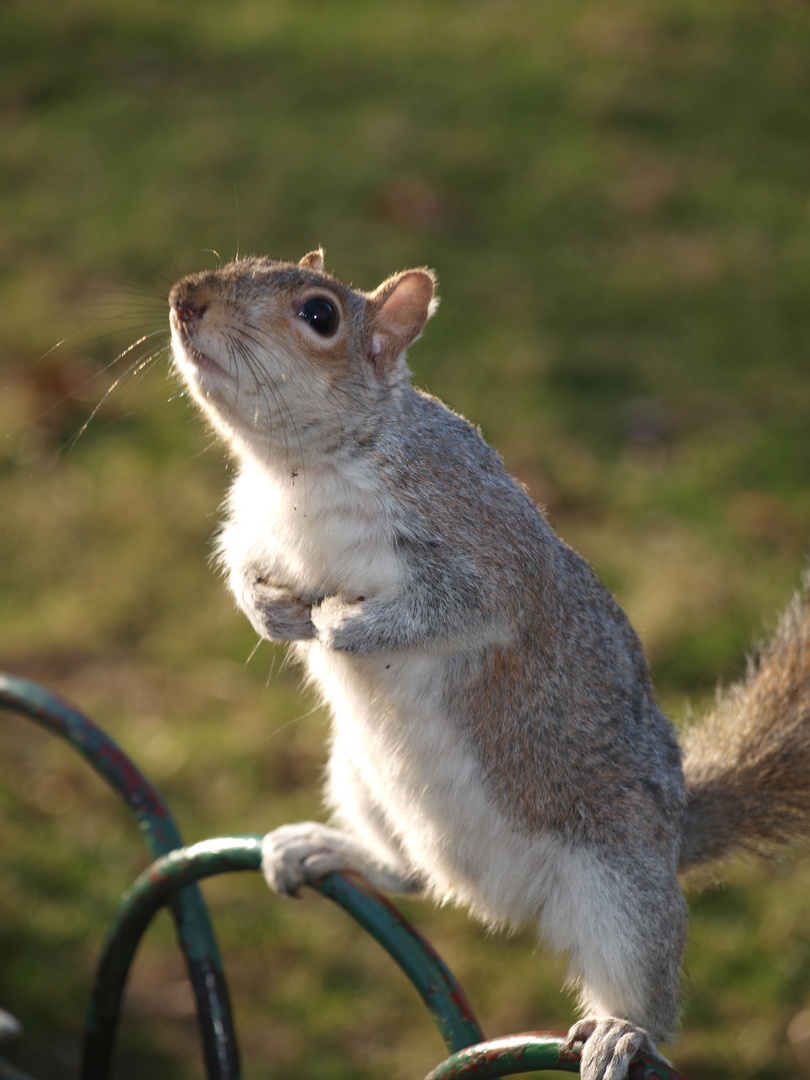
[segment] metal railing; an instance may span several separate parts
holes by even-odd
[[[153,861],[120,900],[101,948],[85,1024],[79,1080],[109,1080],[125,982],[141,940],[156,913],[165,906],[171,911],[195,1000],[207,1080],[240,1080],[238,1048],[227,984],[208,911],[196,882],[223,873],[261,870],[261,835],[223,837],[185,846],[166,803],[125,753],[90,719],[41,685],[0,673],[0,707],[24,715],[69,742],[132,809]],[[328,874],[312,888],[340,906],[384,948],[416,988],[451,1055],[430,1073],[427,1080],[476,1080],[544,1070],[579,1072],[579,1052],[566,1049],[563,1035],[531,1032],[486,1041],[459,985],[436,951],[384,897],[359,875],[349,872]],[[630,1067],[630,1080],[683,1080],[675,1071],[660,1061],[640,1054]],[[14,1066],[0,1058],[0,1080],[33,1080]]]

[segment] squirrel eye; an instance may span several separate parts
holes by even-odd
[[[313,297],[302,304],[298,311],[298,316],[303,319],[320,335],[326,337],[331,336],[337,328],[339,321],[338,311],[330,301],[323,297]]]

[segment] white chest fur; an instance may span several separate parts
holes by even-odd
[[[309,468],[304,475],[296,475],[293,469],[278,476],[248,461],[233,484],[227,503],[228,517],[219,542],[221,558],[234,576],[253,570],[260,571],[284,587],[302,594],[341,595],[384,594],[396,589],[399,567],[393,543],[390,510],[376,480],[358,466]]]

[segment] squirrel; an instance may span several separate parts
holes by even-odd
[[[413,387],[404,355],[437,307],[433,272],[406,269],[365,294],[326,272],[321,248],[295,263],[252,257],[182,279],[169,295],[174,362],[189,391],[238,462],[217,550],[237,602],[262,638],[288,643],[331,710],[331,744],[324,791],[333,824],[293,823],[266,834],[262,866],[270,887],[285,895],[333,870],[359,870],[378,888],[458,902],[491,926],[533,922],[551,948],[567,953],[581,1016],[569,1030],[568,1045],[580,1043],[583,1080],[621,1080],[636,1052],[651,1052],[674,1035],[687,916],[678,874],[741,849],[763,851],[801,835],[810,819],[810,579],[742,680],[680,743],[655,701],[646,658],[626,615],[583,558],[566,545],[474,427],[435,398]]]

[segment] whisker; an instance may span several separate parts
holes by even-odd
[[[120,361],[141,345],[153,338],[167,333],[162,327],[161,329],[148,332],[126,347],[120,352],[110,361],[101,367],[100,370],[79,386],[87,385],[85,384],[113,367]],[[170,347],[168,341],[160,350],[167,349]],[[107,393],[110,393],[117,383],[114,383]]]
[[[284,435],[284,445],[285,455],[288,456],[287,429],[283,414],[285,409],[295,430],[294,420],[281,393],[264,366],[254,352],[243,341],[231,334],[229,340],[242,358],[253,376],[254,380],[264,400],[268,412],[271,416],[274,411],[280,413],[282,431]],[[276,409],[272,409],[268,393],[272,396]],[[236,367],[238,373],[238,363]]]
[[[274,738],[286,729],[302,721],[317,711],[320,706],[319,704],[307,712],[292,719],[279,726],[279,727],[268,733],[265,739],[265,745]],[[271,671],[266,684],[269,687],[273,672]]]
[[[240,244],[240,220],[239,203],[236,183],[234,183],[234,196],[236,215],[236,250],[235,261],[239,262]]]
[[[209,435],[209,441],[198,450],[192,454],[192,460],[196,460],[202,458],[218,446],[218,440],[215,434]]]
[[[115,393],[125,384],[130,384],[144,371],[157,363],[168,355],[170,347],[167,343],[156,350],[143,357],[136,358],[121,375],[116,378],[93,408],[83,423],[67,443],[64,449],[69,453],[73,450],[81,437],[85,432],[90,424],[111,397]],[[113,361],[102,370],[107,370],[144,341],[154,334],[146,335],[139,341],[134,343],[125,350]]]
[[[248,656],[245,661],[245,667],[251,662],[261,646],[264,640],[264,639],[259,636],[255,645]],[[275,660],[272,662],[275,663]]]
[[[173,258],[165,248],[161,248],[161,252],[171,265],[174,275],[171,280],[164,274],[159,275],[170,287],[179,279],[180,279],[183,275]]]
[[[285,421],[285,413],[298,447],[299,458],[303,461],[304,453],[299,430],[292,412],[281,389],[269,373],[266,367],[255,353],[241,338],[246,336],[261,348],[261,343],[240,331],[240,340],[236,344],[252,373],[257,384],[261,389],[262,393],[269,410],[269,402],[267,396],[267,390],[271,393],[281,416],[282,430],[284,434],[284,455],[290,461],[290,453],[287,438],[288,425]],[[272,337],[264,332],[259,332],[272,341]]]

